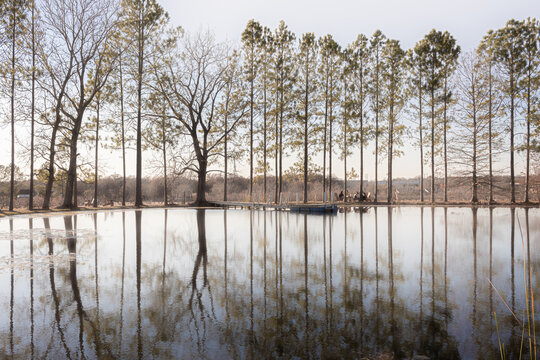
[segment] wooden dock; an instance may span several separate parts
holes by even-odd
[[[308,213],[337,213],[339,207],[335,204],[296,204],[292,205],[289,205],[289,211],[293,212]]]

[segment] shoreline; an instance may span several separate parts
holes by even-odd
[[[170,204],[166,206],[162,204],[156,204],[144,205],[140,208],[133,205],[119,206],[81,207],[74,209],[65,209],[55,208],[47,210],[39,209],[30,210],[26,209],[19,209],[11,211],[4,210],[0,210],[0,218],[13,216],[36,215],[42,214],[43,215],[59,215],[67,213],[79,213],[100,211],[123,210],[163,209],[175,209],[179,208],[198,209],[224,209],[233,207],[238,208],[250,208],[254,205],[249,202],[231,202],[231,206],[219,205],[205,207],[193,206],[190,204]],[[428,203],[424,203],[412,201],[403,201],[391,204],[384,202],[371,202],[355,203],[349,202],[345,203],[341,202],[335,202],[334,205],[347,208],[362,207],[434,207],[449,208],[456,207],[479,208],[540,208],[540,204],[532,202],[526,203],[522,202],[518,203],[480,203],[474,204],[466,202]],[[308,204],[322,204],[322,202],[308,202]]]

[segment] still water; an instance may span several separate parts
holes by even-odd
[[[352,212],[326,216],[297,214],[277,211],[154,209],[6,218],[0,219],[0,358],[38,359],[151,358],[360,358],[394,354],[394,358],[437,358],[442,359],[499,358],[499,340],[509,358],[518,357],[523,331],[509,309],[521,320],[526,306],[524,260],[532,266],[531,288],[539,294],[540,246],[540,213],[539,209],[403,208],[370,208],[366,213]],[[529,348],[526,334],[523,349],[527,355]]]

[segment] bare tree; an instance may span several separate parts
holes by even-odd
[[[218,114],[223,120],[223,131],[225,135],[223,143],[224,183],[223,192],[223,200],[227,202],[228,186],[228,179],[229,171],[228,167],[230,158],[236,158],[240,156],[243,148],[240,143],[235,145],[232,150],[229,147],[229,142],[235,139],[234,135],[229,132],[229,124],[244,116],[247,104],[245,94],[246,90],[242,88],[241,73],[241,68],[239,65],[239,56],[237,52],[233,52],[228,60],[227,71],[224,72],[225,85],[224,92],[218,107]],[[251,100],[249,106],[251,112]],[[236,137],[238,140],[240,137]]]
[[[484,63],[482,69],[486,72],[488,92],[487,108],[488,124],[488,166],[489,204],[494,203],[494,179],[493,181],[494,168],[493,164],[495,156],[499,154],[501,150],[502,138],[501,140],[502,129],[500,129],[500,122],[504,103],[502,97],[502,86],[500,73],[494,60],[494,49],[491,38],[494,32],[490,30],[486,36],[484,37],[477,50],[478,55]]]
[[[51,127],[47,160],[47,180],[42,208],[49,209],[55,175],[55,165],[57,152],[56,147],[58,132],[63,119],[62,112],[66,90],[74,71],[74,51],[70,51],[67,58],[62,50],[64,39],[61,32],[56,30],[68,29],[62,25],[62,21],[54,16],[54,10],[51,6],[45,13],[43,24],[43,35],[47,37],[47,41],[43,41],[38,44],[37,54],[40,65],[48,75],[38,80],[41,88],[45,92],[45,96],[52,99],[52,113],[53,119],[49,119],[49,114],[45,113],[43,117]],[[75,39],[71,39],[67,47],[73,49],[75,44]],[[46,16],[51,13],[51,18]]]
[[[520,89],[520,83],[524,74],[524,70],[526,66],[525,58],[523,52],[524,50],[522,34],[522,28],[517,20],[512,19],[507,22],[506,26],[493,32],[487,39],[488,45],[493,50],[493,60],[497,64],[500,71],[506,79],[502,88],[509,102],[505,107],[510,119],[509,123],[510,149],[510,167],[511,189],[511,202],[516,203],[515,170],[515,162],[514,158],[516,149],[515,144],[515,114],[517,106],[516,101],[518,97]]]
[[[142,124],[143,98],[143,86],[147,74],[146,63],[148,60],[148,46],[153,37],[157,38],[156,33],[168,21],[168,15],[158,3],[154,0],[123,0],[122,4],[121,27],[123,33],[130,43],[133,41],[133,57],[135,69],[131,75],[132,79],[136,85],[136,106],[137,110],[136,121],[136,183],[135,206],[142,206],[142,137],[143,129]]]
[[[313,131],[314,125],[313,115],[316,111],[317,106],[316,99],[317,81],[317,77],[310,78],[310,75],[315,74],[317,67],[318,45],[314,33],[307,33],[302,35],[296,55],[300,73],[297,83],[297,87],[299,106],[303,107],[303,114],[296,117],[297,126],[293,128],[292,144],[295,149],[303,148],[301,152],[303,172],[303,202],[307,204],[308,198],[308,174],[310,155],[308,151],[309,145],[313,150],[313,146],[316,142],[313,137],[317,132]],[[307,131],[311,129],[311,134]]]
[[[149,103],[148,107],[151,112],[151,119],[143,132],[144,144],[146,145],[142,148],[148,148],[153,149],[160,153],[161,158],[157,167],[161,169],[163,173],[163,190],[164,195],[163,200],[164,206],[168,206],[169,202],[168,196],[169,192],[168,181],[168,164],[169,162],[168,155],[171,151],[172,146],[174,146],[175,138],[179,135],[178,126],[178,122],[167,116],[168,112],[168,105],[164,99],[157,94],[152,94],[149,99]],[[158,66],[161,60],[158,56],[153,62],[153,66]]]
[[[375,182],[374,201],[377,202],[378,190],[378,182],[379,142],[379,137],[381,133],[381,129],[379,129],[380,123],[380,115],[383,106],[381,103],[381,92],[380,85],[381,79],[382,63],[381,59],[382,55],[382,50],[386,41],[386,38],[379,29],[372,36],[370,40],[370,49],[369,47],[371,67],[372,68],[371,75],[369,82],[369,91],[371,99],[372,110],[374,114],[375,122]]]
[[[216,43],[213,36],[208,33],[204,33],[191,36],[187,35],[179,43],[163,49],[163,65],[155,69],[155,89],[168,105],[170,114],[163,115],[180,122],[184,132],[191,140],[192,149],[191,156],[185,160],[183,170],[189,170],[198,175],[196,205],[206,205],[206,178],[209,166],[213,160],[219,153],[218,148],[221,143],[240,121],[240,117],[227,126],[227,131],[218,131],[224,125],[222,119],[218,118],[217,106],[223,93],[227,83],[225,75],[229,67],[227,47],[222,44]]]
[[[490,82],[488,65],[475,53],[465,53],[462,58],[457,69],[456,86],[459,96],[457,105],[456,128],[454,138],[449,148],[454,157],[453,161],[456,165],[460,175],[471,178],[472,197],[471,202],[478,203],[478,190],[479,176],[487,173],[489,168],[490,116]]]
[[[27,4],[25,0],[10,0],[0,5],[2,10],[1,25],[1,34],[0,32],[2,47],[5,47],[6,56],[1,65],[1,71],[5,77],[4,87],[9,89],[10,116],[11,140],[11,166],[9,198],[9,210],[12,211],[14,206],[15,180],[15,146],[16,98],[17,83],[19,83],[21,73],[20,68],[21,64],[19,59],[21,50],[20,41],[24,31],[26,30],[24,21],[28,8]]]
[[[58,107],[56,116],[58,121],[56,128],[62,123],[68,129],[70,137],[69,144],[69,166],[67,172],[67,178],[62,208],[71,208],[77,205],[73,200],[76,181],[77,157],[77,146],[82,124],[85,117],[85,112],[105,83],[111,70],[116,56],[112,48],[108,47],[111,36],[117,25],[117,10],[116,3],[112,0],[45,0],[44,5],[44,16],[46,31],[51,43],[48,47],[50,54],[42,53],[42,58],[50,75],[51,81],[56,89],[48,92],[55,100]],[[51,155],[55,146],[51,144]]]
[[[425,87],[426,71],[425,51],[426,49],[424,42],[420,40],[413,49],[408,50],[407,55],[407,62],[409,69],[409,96],[413,100],[408,103],[412,114],[411,120],[414,125],[411,134],[415,140],[415,144],[418,148],[420,156],[420,201],[424,203],[424,136],[425,126],[423,120],[425,116],[423,111],[424,99],[425,95],[423,91]],[[417,115],[418,121],[413,120]]]
[[[28,205],[29,210],[32,210],[34,206],[34,170],[35,148],[35,95],[36,73],[36,23],[36,7],[35,0],[31,0],[30,38],[31,58],[31,105],[30,103],[31,111],[31,133],[30,156],[30,184],[29,189],[30,195]]]
[[[355,66],[353,70],[354,74],[353,79],[355,87],[355,92],[353,93],[354,101],[354,116],[357,117],[358,125],[358,140],[360,151],[360,193],[364,192],[364,150],[367,140],[367,135],[370,131],[366,123],[365,109],[367,108],[367,79],[369,47],[368,39],[365,35],[360,34],[351,46],[353,53],[352,55],[354,60]]]

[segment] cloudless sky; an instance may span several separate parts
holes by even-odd
[[[366,1],[362,0],[275,0],[271,1],[253,0],[206,0],[190,1],[164,0],[160,2],[168,12],[173,23],[191,31],[212,29],[219,40],[229,40],[238,41],[241,33],[249,19],[254,19],[274,30],[282,19],[297,36],[307,32],[313,32],[318,36],[330,34],[343,46],[354,40],[360,32],[369,37],[378,28],[388,37],[400,40],[403,47],[408,48],[412,46],[433,28],[440,30],[448,30],[465,50],[474,48],[488,30],[501,27],[511,18],[521,19],[540,16],[540,1],[530,0],[393,0]]]
[[[369,37],[379,28],[387,37],[399,40],[403,48],[410,48],[432,29],[449,31],[456,39],[463,51],[474,50],[488,30],[502,28],[511,17],[519,20],[529,17],[540,17],[540,0],[391,0],[368,1],[362,0],[275,0],[271,1],[255,0],[202,0],[186,2],[175,0],[164,0],[160,2],[168,13],[173,24],[182,26],[188,33],[210,29],[221,42],[227,40],[235,44],[239,43],[241,34],[250,18],[274,30],[282,19],[298,37],[307,32],[313,32],[317,36],[331,34],[342,47],[355,40],[358,34],[362,33]],[[420,175],[419,162],[419,152],[410,145],[410,139],[405,139],[404,156],[394,161],[394,177],[413,177]],[[374,179],[372,143],[365,153],[366,171],[368,179]],[[356,150],[349,162],[349,168],[354,167],[358,172],[359,156]],[[342,161],[337,161],[334,170],[337,176],[343,177]],[[380,163],[379,178],[386,178],[386,163]],[[500,167],[508,167],[506,157],[502,155]],[[517,156],[518,174],[521,159]],[[316,158],[316,162],[321,163],[320,159]]]
[[[199,0],[195,1],[161,0],[160,2],[170,16],[172,25],[181,26],[188,32],[211,30],[219,41],[229,41],[234,44],[239,44],[240,35],[249,19],[254,19],[274,30],[282,19],[297,36],[306,32],[314,32],[316,36],[330,34],[343,46],[353,41],[359,33],[369,36],[379,28],[387,37],[400,40],[403,48],[411,47],[433,28],[440,30],[448,30],[455,38],[464,51],[474,49],[488,30],[503,27],[508,19],[514,18],[519,20],[529,17],[540,17],[540,0],[458,0],[452,1],[430,0],[401,0],[359,1],[335,0],[326,1],[318,0]],[[419,175],[418,154],[410,145],[405,145],[405,156],[395,161],[395,176],[411,177]],[[120,152],[101,151],[100,161],[106,166],[105,173],[121,173]],[[0,132],[0,164],[9,164],[9,128],[4,120]],[[128,174],[134,174],[135,166],[135,158],[131,150],[128,156]],[[350,164],[358,170],[358,153],[351,157]],[[22,129],[18,132],[19,142],[26,142],[24,138],[28,132]],[[343,177],[342,165],[338,162],[336,172],[338,176]],[[371,152],[369,148],[365,160],[368,164],[373,161]],[[385,178],[385,165],[381,164],[379,178]],[[366,168],[367,176],[372,179],[374,171]],[[151,158],[149,154],[144,156],[145,160]],[[27,165],[20,164],[24,169]]]

